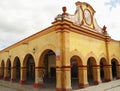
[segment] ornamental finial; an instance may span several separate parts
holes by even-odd
[[[63,8],[62,6],[63,13],[66,13],[67,9],[65,5]]]

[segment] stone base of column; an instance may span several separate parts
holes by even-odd
[[[86,82],[86,84],[82,83],[79,83],[78,86],[80,88],[85,88],[89,86]]]
[[[101,83],[100,81],[94,81],[94,85],[97,85]]]
[[[63,89],[61,88],[56,88],[56,91],[63,91]]]
[[[0,79],[3,79],[3,76],[0,76]]]
[[[63,91],[63,89],[61,88],[56,88],[56,91]]]
[[[110,79],[105,79],[104,82],[108,82],[112,80]]]
[[[70,88],[64,88],[61,90],[58,91],[72,91],[72,89]],[[57,91],[57,90],[56,89],[56,91]]]
[[[3,77],[3,80],[6,81],[10,81],[10,77]]]
[[[27,82],[23,80],[22,80],[21,79],[19,83],[22,85],[23,85]]]
[[[15,82],[17,80],[13,78],[12,77],[11,82]]]
[[[117,79],[120,79],[120,77],[117,77]]]
[[[44,86],[44,84],[43,83],[39,84],[41,83],[34,83],[34,88],[43,88]]]

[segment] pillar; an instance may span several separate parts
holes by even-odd
[[[58,54],[60,53],[56,54],[56,91],[63,91],[62,84],[63,79],[62,78],[62,73],[61,60],[61,56]]]
[[[72,91],[71,84],[71,66],[65,66],[61,67],[63,68],[62,81],[63,79],[63,91]]]
[[[16,67],[11,67],[11,80],[12,82],[16,81]]]
[[[22,85],[26,83],[26,67],[21,67],[21,72],[20,81],[21,86]]]
[[[4,67],[0,67],[0,79],[2,79],[4,75]]]
[[[44,75],[44,67],[35,67],[35,79],[34,88],[36,88],[40,87],[40,88],[44,87],[44,83],[43,79]]]
[[[93,72],[94,85],[99,85],[97,84],[101,83],[100,72],[100,66],[98,65],[94,65],[92,66]]]
[[[5,72],[4,75],[3,80],[8,81],[10,80],[10,70],[8,70],[8,67],[5,67],[4,72]]]
[[[60,60],[56,60],[56,68],[57,66],[56,71],[56,77],[57,75],[56,81],[57,79],[56,84],[56,91],[69,91],[73,90],[71,88],[71,76],[70,69],[71,69],[69,57],[68,55],[69,51],[69,42],[70,44],[69,39],[69,31],[70,27],[68,23],[69,22],[63,21],[57,21],[53,23],[55,27],[57,36],[57,38],[58,42],[57,40],[57,45],[56,49],[57,47],[56,53],[56,57]],[[58,64],[59,63],[61,64]]]
[[[69,40],[70,36],[69,37],[70,33],[69,35],[69,29],[70,27],[68,25],[64,24],[63,24],[62,28],[63,26],[62,33],[62,63],[63,73],[62,77],[63,81],[63,91],[72,91],[71,82],[71,71],[70,60],[68,55],[69,51],[69,46],[70,48],[69,44],[70,46],[70,38]]]
[[[117,79],[120,79],[120,65],[117,65]]]
[[[112,66],[108,64],[109,65],[105,65],[104,68],[105,82],[111,81],[112,79]],[[110,50],[109,52],[110,49],[109,44],[111,40],[110,36],[106,35],[106,41],[105,46],[106,44],[106,49],[107,59],[109,63],[110,61],[110,54],[109,56],[110,52],[109,54]]]
[[[63,55],[63,51],[62,53],[63,47],[62,49],[63,45],[62,42],[63,44],[62,40],[63,42],[62,33],[63,33],[61,29],[62,29],[61,26],[62,28],[61,24],[59,25],[55,25],[56,27],[57,32],[56,30],[57,40],[58,40],[57,43],[56,56],[56,91],[63,91],[63,77],[62,79],[63,73],[62,67]]]
[[[112,80],[112,66],[110,65],[105,65],[104,68],[104,76],[105,82],[108,82]]]
[[[84,65],[78,67],[78,75],[79,83],[78,84],[79,88],[83,88],[88,87],[88,83],[87,72],[87,66],[82,66]]]
[[[62,77],[62,71],[60,67],[56,67],[56,91],[63,91],[62,86],[62,80],[63,82]]]

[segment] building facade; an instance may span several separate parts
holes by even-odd
[[[99,27],[94,16],[95,12],[95,11],[88,3],[82,2],[76,2],[76,8],[77,6],[75,13],[72,15],[68,13],[67,14],[66,7],[63,7],[63,13],[58,15],[57,16],[51,26],[15,44],[11,46],[0,51],[0,78],[6,81],[18,82],[23,85],[29,82],[32,82],[33,86],[36,88],[40,87],[41,88],[45,86],[51,80],[53,85],[54,83],[54,88],[56,88],[56,91],[70,91],[75,88],[74,87],[78,88],[82,88],[87,87],[91,85],[97,85],[103,82],[106,82],[120,78],[120,41],[116,41],[112,39],[111,38],[108,34],[104,25],[103,28]]]

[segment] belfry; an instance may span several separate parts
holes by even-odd
[[[109,35],[107,32],[107,30],[106,26],[101,27],[97,24],[97,20],[95,18],[95,11],[92,7],[92,6],[85,2],[79,2],[79,1],[75,3],[76,7],[76,10],[74,14],[70,14],[67,12],[67,8],[65,6],[62,8],[63,12],[62,14],[58,14],[55,18],[55,19],[51,26],[41,31],[22,40],[0,51],[0,76],[1,80],[15,82],[21,83],[19,84],[23,85],[28,83],[32,83],[35,88],[44,88],[44,87],[48,88],[52,87],[56,89],[56,91],[72,91],[72,89],[84,88],[93,85],[97,85],[103,82],[107,82],[112,80],[116,80],[120,78],[120,41],[113,40]]]

